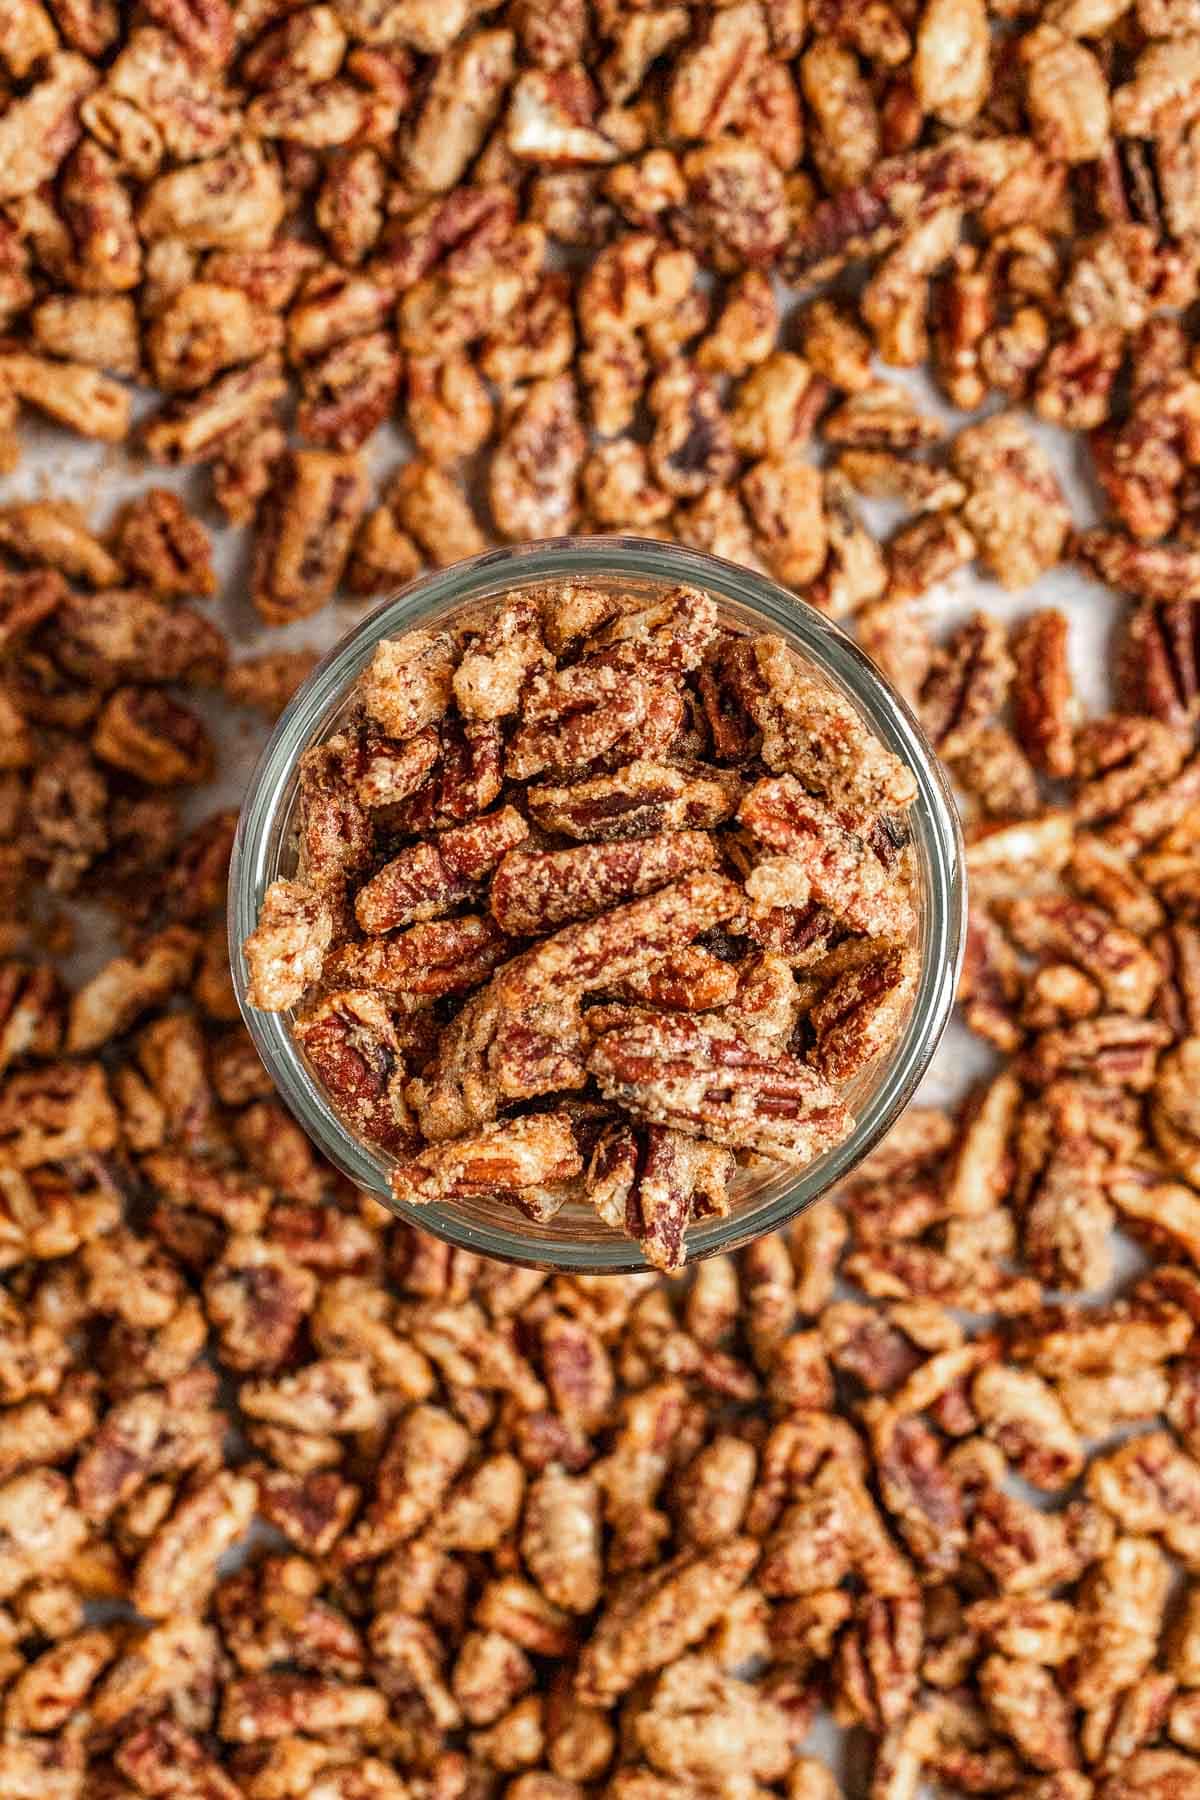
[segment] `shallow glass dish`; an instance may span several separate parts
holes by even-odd
[[[846,1177],[888,1129],[911,1098],[943,1032],[953,1004],[965,936],[965,889],[961,838],[955,806],[937,758],[909,709],[850,638],[825,616],[763,576],[720,559],[658,541],[629,538],[561,539],[493,552],[421,578],[365,616],[319,665],[285,710],[257,765],[243,805],[231,864],[228,918],[230,956],[239,1005],[258,1050],[284,1101],[326,1157],[355,1184],[419,1227],[471,1252],[531,1266],[594,1273],[647,1269],[635,1242],[603,1223],[589,1206],[570,1203],[547,1222],[533,1222],[502,1201],[479,1199],[416,1207],[395,1202],[388,1189],[389,1156],[353,1135],[339,1118],[291,1034],[288,1014],[265,1013],[248,1004],[242,943],[254,928],[267,885],[294,872],[299,761],[304,751],[336,730],[352,706],[352,688],[378,642],[424,626],[462,625],[512,589],[581,579],[649,599],[665,587],[686,583],[709,591],[730,627],[777,633],[854,706],[874,734],[912,769],[918,788],[908,816],[913,836],[919,972],[910,1008],[894,1043],[842,1090],[857,1123],[849,1137],[801,1170],[740,1171],[732,1184],[730,1213],[691,1225],[686,1240],[689,1261],[728,1250],[781,1227]]]

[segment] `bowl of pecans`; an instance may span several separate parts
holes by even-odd
[[[249,784],[231,866],[229,928],[234,983],[248,1028],[283,1098],[331,1163],[398,1213],[459,1247],[511,1262],[597,1273],[673,1268],[774,1231],[848,1175],[910,1100],[951,1015],[965,933],[965,894],[958,817],[938,761],[913,716],[860,649],[822,613],[753,571],[658,540],[563,539],[489,553],[418,580],[364,618],[317,668],[283,715]]]

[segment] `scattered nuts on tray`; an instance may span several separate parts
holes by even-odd
[[[916,907],[905,811],[917,784],[833,687],[778,636],[723,628],[712,596],[684,586],[640,596],[569,582],[509,595],[463,632],[425,628],[379,643],[351,698],[351,717],[300,761],[295,877],[268,886],[256,928],[244,945],[252,1005],[296,1012],[291,1028],[330,1100],[351,1130],[392,1153],[391,1192],[409,1205],[479,1196],[545,1221],[574,1200],[634,1237],[653,1266],[679,1268],[692,1219],[725,1212],[738,1156],[800,1168],[847,1137],[854,1122],[840,1089],[895,1041],[916,981]]]
[[[51,495],[0,506],[0,1796],[31,1800],[910,1800],[922,1789],[1018,1800],[1199,1800],[1200,1759],[1200,443],[1196,297],[1200,239],[1200,36],[1193,0],[735,0],[726,5],[225,0],[0,0],[0,469],[16,466],[35,411],[105,479],[117,444],[188,480],[189,504],[151,482],[110,522]],[[252,598],[272,625],[531,532],[631,529],[762,565],[851,627],[925,719],[962,792],[974,904],[962,1010],[998,1066],[956,1114],[912,1110],[849,1188],[778,1237],[680,1280],[548,1276],[473,1263],[367,1204],[321,1162],[275,1100],[233,1005],[223,923],[232,816],[197,789],[225,748],[218,698],[274,713],[312,665],[305,652],[226,643],[202,508],[251,539]],[[1111,589],[1117,620],[1109,704],[1088,716],[1074,697],[1065,621],[1036,590],[1019,625],[938,615],[943,582],[973,566],[1016,592],[1067,566]],[[117,952],[84,978],[69,963],[74,898],[119,933]],[[1094,516],[1071,518],[1039,425],[1068,433]],[[533,772],[543,800],[529,828],[563,835],[590,795]],[[807,1735],[830,1712],[857,1737],[840,1768]],[[483,984],[496,936],[480,926],[458,952]],[[393,416],[415,454],[373,483]],[[901,515],[879,542],[859,514],[860,496]],[[958,420],[888,372],[922,368]],[[1144,1252],[1137,1270],[1114,1264],[1118,1227]]]

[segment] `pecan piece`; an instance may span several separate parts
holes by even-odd
[[[609,774],[599,775],[568,786],[534,786],[528,790],[529,811],[541,827],[589,842],[657,832],[715,828],[733,815],[743,792],[741,780],[727,771],[699,766],[692,769],[639,759]]]
[[[1068,622],[1062,613],[1049,608],[1029,615],[1014,631],[1011,645],[1013,661],[1012,699],[1017,738],[1036,767],[1057,780],[1069,777],[1074,771],[1074,732],[1078,714],[1067,657]]]
[[[510,946],[500,930],[487,917],[467,916],[418,924],[408,930],[343,946],[328,959],[329,979],[353,987],[374,987],[391,994],[431,1001],[445,994],[465,992],[487,978],[507,957]]]
[[[403,850],[357,891],[354,904],[357,921],[366,933],[377,933],[444,914],[470,895],[473,887],[499,863],[505,854],[528,835],[528,825],[514,807],[506,806],[493,813],[436,835],[429,841]]]
[[[584,1192],[602,1219],[635,1239],[650,1265],[667,1273],[681,1267],[685,1259],[685,1232],[693,1217],[721,1215],[727,1210],[726,1186],[734,1167],[731,1153],[664,1126],[650,1126],[641,1136],[624,1126],[611,1127],[601,1136],[587,1168]]]
[[[1122,702],[1128,711],[1148,713],[1181,733],[1188,729],[1200,713],[1200,601],[1182,600],[1143,605],[1131,612],[1126,620],[1118,668],[1118,684]]]
[[[390,1149],[404,1146],[411,1134],[410,1116],[404,1097],[405,1067],[402,1044],[395,1021],[387,1003],[375,992],[345,988],[331,993],[303,1013],[293,1025],[299,1045],[341,1111],[365,1137]]]
[[[393,1195],[401,1203],[420,1205],[487,1194],[517,1199],[522,1190],[569,1178],[582,1172],[583,1164],[566,1114],[546,1113],[508,1120],[484,1127],[472,1134],[427,1149],[396,1164],[390,1176]]]
[[[638,839],[616,839],[559,852],[508,851],[493,876],[488,905],[501,930],[515,936],[540,934],[570,919],[589,917],[614,901],[643,894],[695,869],[711,866],[716,859],[716,848],[707,834],[691,831],[658,834]]]
[[[366,478],[357,455],[306,449],[289,453],[281,462],[260,517],[252,577],[252,592],[256,607],[269,624],[282,624],[320,609],[334,593],[349,553],[354,532],[367,500]]]
[[[1022,948],[1036,954],[1050,954],[1078,964],[1099,984],[1107,1007],[1114,1012],[1146,1013],[1162,978],[1161,968],[1152,952],[1131,932],[1111,922],[1106,913],[1069,898],[1035,897],[999,904],[998,914],[1013,938]]]
[[[810,797],[794,777],[785,775],[760,781],[750,788],[737,816],[759,841],[780,854],[759,861],[746,879],[746,892],[755,902],[766,906],[802,909],[814,901],[854,931],[877,935],[903,935],[910,923],[903,896],[898,896],[890,883],[886,867],[863,837],[843,827],[832,811]]]
[[[787,1056],[767,1057],[750,1049],[723,1021],[665,1017],[602,1030],[593,1045],[587,1064],[605,1094],[638,1116],[732,1148],[753,1148],[777,1159],[802,1165],[839,1140],[851,1126],[850,1115],[823,1080],[804,1065]]]
[[[913,955],[901,945],[872,943],[850,946],[846,955],[835,951],[815,967],[806,981],[823,989],[809,1010],[808,1025],[815,1040],[806,1058],[829,1082],[844,1082],[870,1063],[892,1041],[915,984],[916,970]]]

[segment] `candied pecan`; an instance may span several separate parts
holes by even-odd
[[[732,1148],[755,1148],[784,1161],[806,1162],[845,1130],[847,1112],[821,1078],[788,1056],[764,1057],[745,1046],[731,1027],[720,1022],[666,1017],[603,1030],[594,1042],[588,1065],[604,1093],[640,1117],[699,1135]]]
[[[730,673],[735,692],[763,736],[761,755],[771,769],[791,774],[830,803],[863,813],[905,805],[911,796],[910,778],[891,754],[875,741],[868,745],[845,703],[816,683],[782,640],[763,638],[751,644],[738,643]]]
[[[581,1659],[577,1681],[579,1695],[586,1703],[609,1706],[644,1674],[666,1666],[690,1644],[698,1642],[740,1589],[759,1557],[758,1545],[740,1536],[706,1554],[685,1551],[647,1576],[637,1578],[605,1608]]]
[[[348,877],[362,867],[370,852],[370,818],[348,775],[347,765],[356,746],[343,739],[334,739],[307,752],[301,758],[299,774],[297,881],[332,900],[340,897]]]
[[[1015,589],[1027,586],[1061,557],[1071,522],[1062,493],[1047,457],[1014,415],[1006,414],[965,429],[956,437],[952,451],[953,467],[970,489],[962,517],[976,539],[983,562],[1002,585]]]
[[[230,667],[224,679],[223,690],[228,699],[235,704],[257,707],[270,719],[276,719],[311,674],[319,659],[316,650],[301,649],[268,651],[242,658]]]
[[[506,853],[528,836],[528,825],[514,807],[506,806],[401,852],[359,889],[354,902],[355,915],[364,932],[377,933],[444,914],[470,895],[473,886],[497,866]]]
[[[1078,543],[1079,555],[1109,583],[1145,599],[1162,602],[1185,601],[1200,598],[1200,564],[1197,551],[1183,544],[1141,544],[1122,532],[1099,528],[1082,533]]]
[[[391,1178],[394,1197],[410,1204],[425,1204],[435,1200],[467,1197],[479,1191],[517,1195],[521,1189],[568,1178],[583,1168],[566,1115],[543,1114],[484,1127],[473,1136],[459,1138],[419,1153],[394,1167]]]
[[[366,503],[365,478],[357,456],[329,451],[303,450],[288,453],[275,472],[274,485],[261,514],[252,575],[252,593],[257,608],[268,623],[281,624],[319,609],[331,596],[339,583],[356,525]]]
[[[619,839],[559,852],[509,851],[498,866],[490,887],[489,906],[501,929],[514,936],[538,934],[571,918],[588,917],[616,899],[642,894],[696,868],[708,866],[715,860],[715,849],[707,835],[697,832],[662,833],[639,839]]]
[[[1195,601],[1179,600],[1139,606],[1126,618],[1119,664],[1120,699],[1130,712],[1145,712],[1182,732],[1188,728],[1200,711],[1200,612]]]
[[[810,797],[794,777],[786,775],[755,782],[740,805],[737,817],[762,844],[779,853],[757,862],[746,881],[746,892],[752,900],[771,906],[804,907],[814,900],[852,930],[873,935],[904,935],[910,924],[903,897],[890,888],[886,867],[867,839],[842,827],[832,811]]]
[[[1052,954],[1077,963],[1099,984],[1105,1003],[1110,1010],[1141,1014],[1147,1011],[1162,977],[1155,957],[1130,931],[1112,923],[1105,913],[1068,898],[1034,897],[1001,904],[998,912],[1009,933],[1021,947],[1035,954]]]
[[[683,1265],[685,1230],[694,1216],[719,1215],[726,1210],[725,1187],[732,1170],[732,1158],[711,1144],[699,1143],[677,1131],[652,1125],[642,1139],[624,1126],[612,1128],[602,1134],[587,1169],[585,1193],[603,1220],[624,1230],[638,1242],[650,1265],[669,1271]]]
[[[667,492],[681,499],[694,498],[710,486],[727,484],[735,472],[736,460],[729,427],[708,377],[678,359],[659,374],[649,388],[647,399],[656,426],[649,447],[650,466],[657,482]]]
[[[394,411],[401,381],[401,361],[388,333],[378,332],[352,338],[332,347],[325,354],[305,364],[300,373],[300,400],[296,417],[296,429],[306,439],[336,451],[350,452],[361,446]]]
[[[75,1054],[90,1052],[124,1032],[142,1012],[162,1004],[169,996],[185,987],[193,969],[197,947],[195,935],[183,927],[174,925],[146,943],[137,957],[116,956],[72,997],[64,1048]]]
[[[409,1135],[410,1119],[402,1093],[406,1070],[397,1024],[387,1002],[369,989],[338,989],[317,1000],[295,1023],[296,1036],[309,1061],[339,1107],[372,1140],[393,1148],[403,1144]]]
[[[284,1011],[298,1003],[307,989],[319,979],[333,935],[333,916],[328,904],[317,891],[296,882],[277,881],[266,892],[255,931],[243,946],[252,1003],[269,1011]]]
[[[980,207],[1007,178],[1024,164],[1029,153],[1025,142],[1015,138],[965,139],[952,136],[945,144],[886,158],[858,185],[820,203],[801,224],[781,263],[785,279],[797,280],[813,272],[830,273],[853,257],[887,249],[904,231],[954,200],[971,209]]]
[[[970,751],[980,730],[985,727],[1004,702],[1012,678],[1013,664],[1005,645],[1003,627],[989,614],[977,613],[960,626],[945,645],[936,650],[919,699],[924,724],[941,755],[952,760]]]
[[[1031,614],[1017,627],[1012,639],[1014,671],[1012,693],[1017,737],[1037,767],[1050,776],[1061,779],[1074,773],[1073,734],[1078,712],[1066,658],[1067,620],[1060,612],[1048,610]]]

